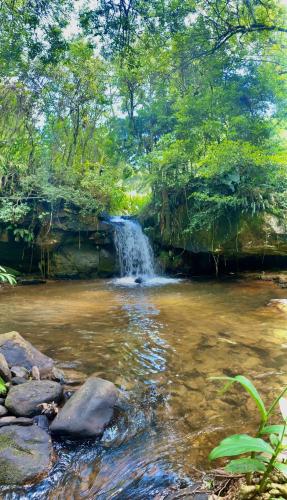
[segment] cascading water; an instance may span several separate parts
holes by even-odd
[[[155,275],[153,250],[152,249],[148,237],[144,234],[140,225],[136,220],[120,217],[112,217],[111,220],[115,227],[115,244],[119,260],[121,276],[124,277],[135,278],[146,280],[154,277]]]

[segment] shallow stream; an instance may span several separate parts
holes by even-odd
[[[189,483],[194,476],[194,468],[208,468],[207,453],[223,436],[233,431],[244,432],[252,429],[256,412],[252,404],[238,387],[223,397],[218,392],[219,384],[209,380],[211,376],[237,374],[241,373],[252,378],[268,401],[287,381],[287,317],[281,312],[266,306],[271,298],[286,298],[287,292],[268,282],[236,280],[210,281],[153,282],[152,286],[123,286],[130,283],[98,280],[86,282],[53,282],[43,285],[16,288],[0,292],[0,333],[17,330],[38,348],[55,359],[60,367],[69,367],[89,374],[94,373],[115,383],[121,388],[126,409],[122,416],[118,417],[100,441],[75,445],[69,442],[57,444],[58,459],[49,477],[36,486],[3,493],[3,498],[68,499],[162,499],[170,488]]]

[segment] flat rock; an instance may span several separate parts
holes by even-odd
[[[17,332],[11,332],[0,335],[0,353],[4,355],[9,366],[20,366],[25,368],[31,372],[32,366],[38,366],[41,376],[46,376],[50,374],[54,364],[53,360],[36,349],[31,343],[27,341]]]
[[[41,413],[41,408],[38,406],[42,403],[58,402],[62,399],[63,390],[62,386],[56,382],[48,380],[42,380],[38,381],[30,381],[24,384],[13,386],[10,389],[7,397],[5,401],[5,405],[11,413],[17,416],[26,416],[31,417]]]
[[[0,484],[5,485],[11,484],[18,485],[37,480],[48,473],[51,465],[52,448],[51,441],[49,434],[42,429],[36,426],[25,427],[16,425],[0,428]]]
[[[11,380],[11,373],[7,362],[5,357],[1,352],[0,354],[0,377],[6,382]]]
[[[22,279],[18,282],[22,285],[27,286],[32,285],[36,285],[45,284],[46,282],[46,280],[40,279]]]
[[[25,426],[29,425],[33,425],[33,419],[29,418],[22,417],[18,417],[18,418],[14,416],[9,416],[1,418],[0,419],[0,427],[11,425],[21,425]]]
[[[78,389],[65,404],[52,423],[50,428],[52,433],[55,435],[69,436],[76,439],[95,437],[101,434],[106,426],[110,421],[113,415],[113,410],[118,398],[118,392],[114,384],[108,381],[99,378],[95,376],[91,376],[86,381],[83,386]]]

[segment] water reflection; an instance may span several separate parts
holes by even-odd
[[[228,432],[252,429],[255,408],[243,392],[235,388],[223,397],[219,396],[218,386],[209,380],[209,376],[242,373],[253,378],[267,402],[287,382],[286,367],[287,329],[286,316],[265,306],[270,299],[284,297],[286,293],[270,283],[250,282],[181,282],[161,287],[121,287],[109,281],[52,283],[40,287],[19,288],[1,294],[0,332],[17,330],[47,354],[55,358],[60,366],[70,366],[89,374],[95,373],[116,383],[123,392],[117,418],[99,441],[83,444],[75,449],[73,444],[61,443],[57,445],[58,459],[49,477],[38,486],[3,494],[5,498],[62,499],[71,498],[151,498],[164,493],[169,486],[193,476],[193,466],[208,467],[206,459],[209,448]]]

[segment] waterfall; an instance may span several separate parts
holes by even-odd
[[[112,217],[110,221],[114,224],[115,230],[115,244],[119,260],[121,276],[123,277],[150,278],[155,276],[153,251],[150,244],[148,237],[144,234],[140,225],[136,220],[122,217]]]

